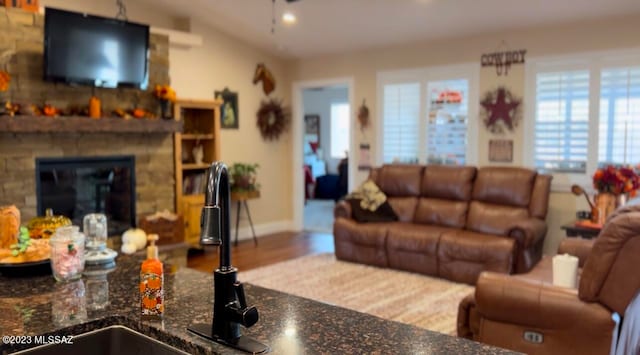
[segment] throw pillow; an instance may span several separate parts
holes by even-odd
[[[357,222],[386,222],[398,220],[397,216],[388,202],[386,196],[372,180],[366,180],[359,188],[345,198],[351,206],[352,216]]]

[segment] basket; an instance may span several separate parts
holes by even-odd
[[[148,234],[158,234],[159,238],[156,244],[161,245],[179,243],[184,242],[184,223],[182,215],[178,215],[178,218],[174,221],[168,220],[163,218],[159,218],[155,220],[148,220],[146,216],[140,217],[140,219],[138,227],[145,231]]]

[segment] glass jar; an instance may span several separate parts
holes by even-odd
[[[67,281],[79,279],[82,275],[84,269],[85,259],[84,254],[85,238],[84,234],[80,233],[78,226],[58,227],[50,240],[51,250],[51,265],[54,278],[58,281]]]

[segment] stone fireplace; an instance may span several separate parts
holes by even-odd
[[[14,204],[21,210],[23,222],[37,215],[38,204],[36,186],[36,158],[96,158],[130,155],[135,161],[135,212],[138,216],[166,209],[174,212],[174,185],[173,142],[172,135],[167,133],[0,133],[0,205]]]

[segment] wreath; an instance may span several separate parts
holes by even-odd
[[[277,140],[279,137],[288,127],[290,115],[288,109],[284,108],[281,100],[273,99],[266,101],[262,101],[261,105],[257,113],[257,125],[264,139],[271,140]]]

